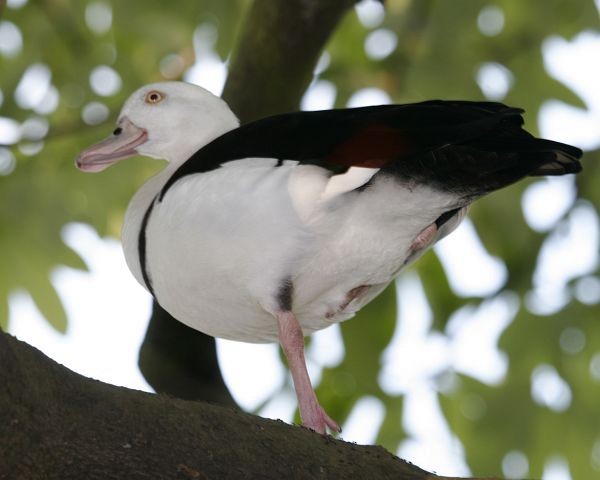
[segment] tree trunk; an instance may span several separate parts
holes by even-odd
[[[202,401],[235,407],[237,406],[225,384],[217,360],[215,339],[191,328],[176,320],[154,300],[151,318],[139,354],[138,362],[146,380],[158,393],[166,393],[182,399]]]

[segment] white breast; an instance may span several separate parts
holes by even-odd
[[[223,167],[206,173],[182,178],[168,192],[162,202],[155,205],[146,229],[147,249],[147,267],[157,299],[174,317],[194,328],[215,336],[250,341],[271,341],[277,329],[273,314],[278,307],[276,301],[281,283],[289,276],[302,251],[310,245],[311,236],[302,223],[287,192],[287,184],[294,165],[275,167],[276,161],[271,159],[256,159],[232,162]]]
[[[174,317],[194,328],[214,336],[252,342],[273,341],[277,339],[277,324],[272,314],[278,309],[278,295],[283,281],[290,277],[294,285],[293,308],[306,334],[350,317],[393,279],[406,258],[408,247],[417,234],[446,210],[455,198],[423,187],[409,189],[394,179],[378,175],[366,190],[323,200],[330,174],[323,168],[287,162],[278,167],[274,159],[256,159],[231,162],[219,169],[182,178],[168,192],[161,203],[155,204],[146,232],[148,270],[157,299]],[[127,225],[123,233],[126,258],[137,279],[141,281],[137,244],[137,239],[142,216],[154,195],[170,173],[144,186],[132,201],[126,219]],[[366,293],[339,312],[347,292],[361,285],[372,285]]]

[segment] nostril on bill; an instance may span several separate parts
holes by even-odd
[[[120,135],[122,133],[122,129],[123,128],[119,127],[117,128],[113,131],[113,135]]]

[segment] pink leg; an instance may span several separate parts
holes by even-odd
[[[304,356],[304,337],[300,326],[292,311],[277,312],[277,318],[279,330],[279,340],[287,359],[292,376],[297,396],[301,418],[304,426],[322,434],[326,433],[326,427],[339,432],[340,428],[325,412],[318,401],[309,377]]]
[[[326,318],[331,318],[333,317],[345,309],[351,302],[362,294],[369,289],[369,285],[361,285],[363,286],[356,287],[352,289],[346,293],[346,297],[342,304],[335,310],[328,311],[325,315]]]
[[[421,231],[415,238],[411,244],[408,250],[406,259],[404,261],[402,266],[404,266],[411,262],[430,245],[433,241],[438,231],[437,225],[434,222]]]
[[[411,253],[419,251],[424,249],[428,247],[432,241],[436,234],[438,230],[436,224],[432,223],[420,232],[417,236],[413,241],[409,249]]]

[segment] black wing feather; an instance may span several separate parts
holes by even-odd
[[[469,196],[475,196],[500,188],[528,175],[559,175],[578,172],[581,168],[579,161],[582,151],[569,145],[536,138],[523,129],[523,110],[492,102],[446,101],[434,100],[415,104],[391,105],[309,112],[296,112],[273,116],[252,122],[226,133],[200,149],[175,172],[162,189],[160,199],[177,180],[187,175],[209,171],[229,161],[257,157],[295,160],[320,165],[334,172],[353,166],[380,168],[384,171],[412,181],[423,182]]]

